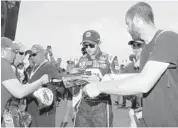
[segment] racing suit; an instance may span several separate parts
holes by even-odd
[[[74,126],[77,127],[110,127],[112,126],[113,118],[111,100],[110,95],[106,94],[100,94],[100,95],[93,99],[92,97],[92,99],[87,96],[83,96],[79,104],[78,105],[76,116],[74,123]],[[94,56],[96,57],[92,58],[88,55],[82,56],[79,60],[78,65],[77,63],[76,67],[82,70],[91,69],[99,69],[102,75],[104,75],[108,73],[111,73],[112,68],[113,69],[112,65],[113,57],[101,51],[100,51]]]

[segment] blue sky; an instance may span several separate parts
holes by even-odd
[[[18,23],[17,27],[16,40],[22,42],[29,48],[34,44],[40,44],[46,48],[47,45],[51,45],[55,58],[60,57],[63,59],[62,66],[66,67],[66,61],[72,58],[77,58],[81,56],[80,48],[81,49],[80,43],[82,40],[82,36],[83,32],[89,29],[97,30],[100,34],[102,43],[101,46],[101,50],[112,55],[117,55],[120,63],[123,60],[128,59],[128,57],[132,52],[131,48],[127,44],[131,38],[127,31],[127,27],[125,24],[125,14],[128,8],[137,2],[131,1],[132,2],[124,1],[87,1],[83,2],[79,1],[68,1],[64,2],[60,1],[22,1],[19,13]],[[154,11],[155,17],[155,22],[157,27],[163,29],[173,30],[178,32],[178,2],[165,2],[158,1],[156,2],[152,1],[148,2],[152,7]]]

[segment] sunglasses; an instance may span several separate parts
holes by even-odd
[[[24,55],[26,53],[24,52],[18,52],[19,55]]]
[[[88,46],[91,48],[95,48],[95,45],[93,44],[89,44],[87,45],[86,43],[84,46],[83,44],[84,48],[88,48]]]
[[[33,53],[29,56],[31,56],[35,57],[37,54],[38,53]]]
[[[134,44],[132,46],[133,49],[141,48],[142,46],[142,44],[138,43]]]

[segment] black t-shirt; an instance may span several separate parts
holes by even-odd
[[[173,127],[178,126],[178,67],[178,38],[178,34],[175,33],[170,31],[158,31],[155,35],[151,42],[143,49],[141,57],[141,68],[143,68],[146,62],[150,60],[169,63],[170,64],[168,68],[163,74],[158,81],[151,90],[143,95],[143,117],[147,126],[150,127]]]

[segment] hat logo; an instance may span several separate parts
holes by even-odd
[[[87,32],[86,35],[86,37],[90,37],[91,36],[91,32]]]

